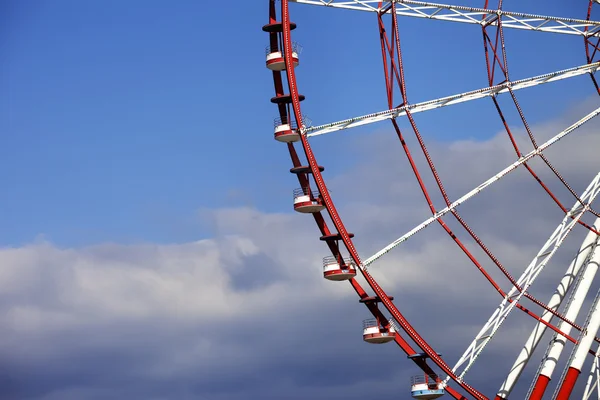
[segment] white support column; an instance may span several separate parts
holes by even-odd
[[[590,231],[585,238],[578,252],[572,261],[547,305],[551,310],[556,311],[560,306],[571,286],[575,281],[585,263],[589,261],[592,250],[596,247],[599,238],[594,232]],[[547,326],[541,322],[538,322],[526,342],[497,394],[501,398],[507,398],[510,394],[520,376],[530,359],[546,330]],[[550,322],[554,315],[549,311],[545,310],[541,317],[543,321]],[[593,226],[596,230],[600,229],[600,218],[598,218]],[[586,282],[588,288],[596,271],[594,270],[589,278]]]
[[[593,343],[600,326],[600,292],[598,292],[590,311],[588,320],[583,327],[583,331],[575,348],[566,373],[563,380],[559,384],[556,399],[561,400],[569,399],[576,382],[581,372],[584,363]]]
[[[600,173],[590,183],[581,197],[583,206],[578,200],[562,221],[517,281],[520,291],[514,285],[463,354],[452,370],[462,380],[468,371],[519,301],[556,252],[573,228],[589,208],[591,204],[600,192]]]
[[[571,303],[565,312],[565,317],[570,320],[576,319],[589,291],[591,285],[600,265],[600,246],[597,246],[593,251],[590,259],[585,268],[584,275],[581,282],[577,288]],[[539,374],[551,380],[552,375],[566,343],[566,338],[561,335],[555,334],[553,339],[550,345],[540,373]],[[557,327],[566,334],[570,334],[572,328],[571,325],[563,321]]]

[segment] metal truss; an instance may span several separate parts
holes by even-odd
[[[542,152],[593,118],[600,114],[600,107],[599,107],[552,138],[538,147],[538,148],[523,156],[515,162],[461,197],[446,208],[442,209],[408,232],[369,258],[362,262],[362,266],[365,270],[368,266],[412,236],[468,200],[508,174],[524,163]]]
[[[492,97],[510,90],[514,91],[556,81],[574,77],[588,73],[594,73],[600,69],[600,62],[597,62],[572,68],[514,81],[510,81],[497,85],[445,97],[374,113],[340,121],[312,127],[303,127],[302,131],[309,137],[321,135],[355,127],[363,125],[370,124],[402,116],[408,111],[412,114],[479,99],[487,97]]]
[[[562,352],[562,348],[566,341],[565,335],[569,335],[572,327],[566,320],[575,321],[587,296],[591,284],[597,272],[594,259],[600,256],[600,252],[596,253],[600,239],[596,233],[589,231],[550,300],[547,305],[557,311],[563,301],[567,297],[563,310],[564,319],[556,326],[561,333],[555,332],[538,367],[525,398],[531,400],[535,399],[533,394],[537,387],[536,397],[539,395],[545,378],[549,380]],[[514,363],[508,376],[502,384],[496,396],[504,399],[509,398],[512,390],[535,351],[546,331],[544,324],[540,321],[533,330]],[[547,313],[544,313],[541,318],[549,323],[552,317]],[[593,225],[594,228],[600,228],[600,218],[597,218]]]
[[[595,356],[591,366],[591,369],[582,398],[584,400],[589,400],[595,390],[600,400],[600,363],[599,359],[600,355],[600,346],[595,354]]]
[[[589,209],[590,205],[600,192],[600,174],[599,172],[589,185],[581,197],[583,204],[578,201],[565,216],[559,225],[518,280],[517,285],[521,291],[514,285],[511,289],[456,364],[452,371],[462,380],[465,375],[513,309],[553,256],[576,224]]]
[[[497,25],[500,19],[504,28],[510,28],[534,31],[585,36],[586,37],[600,36],[600,22],[570,18],[546,16],[492,9],[450,5],[410,0],[396,0],[396,15],[427,19],[474,24],[483,26],[492,25]],[[291,2],[328,7],[380,13],[390,11],[391,1],[384,2],[382,7],[378,8],[379,1],[373,0],[289,0]]]

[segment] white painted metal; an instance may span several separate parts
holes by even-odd
[[[600,244],[600,239],[595,237],[589,259],[584,266],[582,274],[578,277],[578,281],[566,304],[564,314],[565,318],[572,321],[576,319],[579,312],[588,293],[593,280],[598,270],[598,261],[600,261],[600,250],[597,249]],[[550,379],[561,355],[563,349],[566,344],[566,340],[565,336],[554,333],[553,337],[548,346],[544,356],[535,375],[526,398],[529,398],[534,389],[538,376],[543,375]],[[570,334],[573,326],[563,321],[559,321],[558,329],[566,335]],[[594,235],[591,231],[589,235]]]
[[[600,346],[595,354],[595,357],[592,363],[591,370],[587,380],[586,385],[582,399],[585,400],[589,400],[593,392],[595,387],[600,400],[600,363],[599,359],[600,353]]]
[[[565,216],[562,221],[517,281],[517,285],[523,290],[520,292],[514,285],[481,330],[455,365],[452,371],[462,380],[465,375],[513,309],[553,256],[576,224],[590,207],[591,203],[600,192],[600,174],[599,172],[586,189],[581,198],[583,205],[578,201]]]
[[[594,299],[583,329],[582,334],[579,336],[578,341],[574,348],[568,363],[565,367],[562,375],[558,382],[552,397],[553,400],[555,400],[568,372],[572,368],[581,372],[586,358],[590,350],[595,338],[597,332],[600,327],[600,291],[598,291]]]
[[[579,313],[586,298],[593,280],[597,273],[600,262],[600,239],[596,238],[596,245],[591,254],[589,262],[586,264],[581,281],[574,292],[572,300],[565,311],[564,316],[569,320],[574,321]],[[553,338],[548,347],[544,358],[541,365],[540,374],[545,376],[551,379],[567,340],[563,335],[559,335],[555,333]],[[562,332],[568,335],[572,329],[571,325],[561,320],[557,327]]]
[[[600,295],[596,300],[591,310],[589,323],[583,327],[584,330],[576,347],[574,356],[572,361],[570,367],[581,371],[586,358],[593,343],[600,326]]]
[[[432,100],[373,113],[336,122],[310,127],[303,127],[302,132],[309,137],[317,136],[342,130],[395,118],[401,116],[406,115],[406,112],[416,113],[430,110],[496,95],[507,92],[511,89],[513,91],[527,88],[547,83],[570,78],[588,73],[594,73],[600,69],[600,62],[597,62],[520,80],[507,82],[494,86],[479,89]]]
[[[408,0],[396,0],[396,15],[414,17],[432,20],[439,20],[472,24],[483,25],[498,25],[498,19],[502,19],[502,26],[506,28],[586,36],[598,36],[600,32],[600,22],[570,18],[546,16],[492,9],[487,9]],[[378,5],[379,1],[373,0],[290,0],[290,2],[369,12],[378,12],[390,9],[391,1],[385,1],[380,9]],[[588,32],[584,31],[588,26]]]
[[[600,114],[600,107],[599,107],[540,146],[536,149],[518,159],[518,160],[501,171],[491,178],[481,184],[455,201],[449,206],[439,211],[411,230],[375,254],[364,261],[361,266],[366,271],[368,266],[412,236],[451,211],[466,201],[482,191],[493,183],[499,180],[535,156],[540,154],[549,147],[587,122]]]
[[[276,134],[282,132],[286,131],[290,131],[292,130],[289,124],[284,124],[276,126],[274,131]]]
[[[565,379],[568,373],[575,356],[577,348],[577,344],[572,350],[572,351],[567,364],[564,368],[561,377],[557,380],[558,384],[556,385],[555,390],[551,398],[553,400],[557,400],[558,394],[562,387],[565,382]],[[595,306],[600,298],[600,289],[596,294],[596,295],[592,302],[592,305],[588,313],[587,317],[583,326],[584,331],[586,330],[594,313]],[[576,343],[580,343],[582,336],[580,333]]]
[[[572,261],[547,305],[550,310],[557,311],[585,264],[590,260],[590,255],[597,244],[598,240],[598,235],[590,231],[584,240],[579,250]],[[514,387],[522,372],[535,350],[547,328],[545,324],[538,322],[526,342],[497,394],[500,398],[507,398]],[[553,315],[550,311],[545,310],[541,316],[543,321],[548,322],[552,321]],[[600,229],[600,218],[598,218],[593,226],[596,230]],[[594,273],[586,283],[590,283],[595,274],[595,270]]]

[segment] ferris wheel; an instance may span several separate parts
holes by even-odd
[[[532,400],[547,398],[563,400],[572,397],[576,384],[584,399],[600,395],[600,339],[596,336],[600,326],[600,291],[596,294],[591,289],[600,261],[600,213],[592,207],[600,191],[600,171],[583,191],[577,193],[544,152],[600,114],[600,106],[555,133],[542,143],[538,143],[516,95],[521,90],[584,75],[591,77],[590,90],[600,95],[600,88],[594,74],[600,69],[600,21],[593,20],[594,10],[600,8],[600,0],[580,1],[582,18],[548,16],[505,10],[501,0],[494,4],[487,0],[480,7],[460,6],[409,0],[380,1],[364,0],[269,0],[269,19],[262,29],[269,34],[269,43],[266,49],[266,66],[273,74],[275,96],[270,99],[278,108],[279,116],[275,119],[274,138],[288,149],[292,162],[291,173],[297,176],[300,188],[293,191],[294,211],[312,215],[320,232],[320,238],[332,254],[323,259],[323,277],[331,281],[348,281],[373,317],[363,322],[363,341],[379,344],[395,342],[422,373],[413,377],[410,390],[413,398],[434,399],[445,395],[457,399],[508,399],[527,366],[538,364],[526,398]],[[432,215],[372,255],[362,258],[335,205],[311,145],[319,136],[388,120],[399,140],[429,209]],[[491,292],[498,293],[497,306],[457,360],[449,360],[427,342],[428,332],[416,329],[403,310],[375,279],[370,270],[378,261],[432,224],[440,226],[485,279]],[[295,72],[301,63],[301,47],[291,37],[297,26],[291,19],[290,3],[339,10],[363,11],[378,22],[388,109],[314,126],[302,112],[301,103],[305,98],[300,92]],[[514,155],[514,162],[497,171],[491,177],[458,198],[450,199],[414,118],[414,114],[477,100],[492,102],[501,121]],[[479,89],[411,104],[405,82],[399,21],[402,17],[476,25],[483,39],[488,84]],[[547,200],[560,208],[562,217],[532,260],[514,277],[459,213],[456,209],[518,169],[526,171],[532,184],[541,188]],[[579,37],[583,63],[569,68],[514,80],[509,75],[504,37],[507,30],[532,31]],[[528,316],[533,328],[525,343],[519,343],[513,365],[504,375],[495,394],[486,393],[469,383],[469,372],[480,367],[481,356],[494,338],[502,335],[501,326],[513,311]],[[530,289],[574,229],[586,230],[581,247],[571,249],[571,261],[554,286],[557,290],[545,301],[532,296]],[[527,152],[523,150],[506,120],[506,112],[499,98],[508,99],[533,149]],[[570,197],[568,203],[559,197],[531,163],[539,159]],[[482,257],[489,261],[505,281],[500,282],[483,266]],[[418,152],[425,158],[427,169],[419,168],[412,155]],[[443,198],[444,208],[435,207],[432,198],[434,192]],[[435,185],[427,185],[423,176],[426,172],[434,176]],[[414,135],[417,147],[409,149],[405,138]],[[399,125],[401,117],[408,120],[408,134]],[[555,370],[562,355],[564,371]],[[466,245],[466,239],[478,249],[477,253]],[[576,318],[585,315],[585,322],[577,325]],[[363,278],[368,288],[360,285],[358,277]],[[534,352],[547,344],[545,353]],[[450,228],[451,220],[460,230]],[[573,347],[570,356],[566,347]]]

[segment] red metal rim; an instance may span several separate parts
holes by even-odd
[[[283,27],[283,32],[279,33],[275,32],[269,33],[272,46],[277,46],[278,39],[283,45],[286,65],[291,65],[285,71],[291,104],[278,104],[280,119],[289,118],[293,115],[296,121],[302,121],[300,102],[293,66],[288,0],[281,0],[281,21],[277,21],[277,17],[275,4],[276,0],[269,0],[269,24],[281,22]],[[309,162],[314,182],[322,195],[324,203],[344,246],[348,251],[355,264],[360,266],[361,260],[341,219],[333,203],[319,169],[317,162],[305,136],[301,134],[301,143],[306,157]],[[444,372],[451,374],[451,369],[409,324],[382,289],[366,271],[361,270],[365,278],[385,306],[395,318],[400,320],[402,325],[421,350],[431,355],[437,365],[441,365]],[[285,96],[284,89],[282,71],[273,71],[273,76],[276,96]],[[320,213],[312,213],[323,236],[329,236],[333,234]],[[408,356],[417,352],[397,333],[394,340]],[[293,143],[287,143],[288,149],[294,167],[300,167],[301,164]],[[339,244],[338,240],[326,242],[333,256],[337,258],[341,257]],[[355,279],[349,279],[350,283],[361,299],[369,297]],[[365,303],[367,307],[375,317],[385,321],[385,317],[374,303]],[[436,374],[423,359],[414,359],[415,363],[428,375]],[[487,399],[464,382],[458,384],[477,399]],[[302,187],[309,187],[309,174],[297,174],[299,182]],[[456,399],[466,398],[449,386],[446,391]]]
[[[310,188],[311,181],[321,195],[323,204],[333,223],[332,232],[320,212],[314,212],[313,216],[322,236],[339,235],[339,240],[325,241],[334,257],[341,258],[339,244],[343,245],[356,265],[361,265],[360,257],[332,200],[308,140],[302,132],[302,116],[300,103],[305,97],[299,94],[294,70],[297,59],[292,56],[292,47],[288,0],[281,0],[281,21],[277,20],[275,0],[269,0],[269,24],[281,24],[282,32],[270,32],[271,48],[280,44],[287,69],[273,72],[276,97],[288,97],[290,101],[277,103],[281,119],[291,120],[293,116],[299,127],[300,144],[310,167],[310,173],[297,173],[301,186]],[[388,8],[377,14],[378,18],[389,108],[398,107],[394,102],[393,95],[396,84],[402,97],[402,104],[408,104],[402,61],[401,49],[395,10],[395,1]],[[383,305],[399,324],[402,329],[418,347],[424,353],[468,394],[479,399],[487,399],[484,395],[457,377],[446,363],[411,325],[395,306],[390,298],[366,270],[359,268],[367,283],[380,299]],[[485,50],[492,58],[486,58],[490,86],[497,84],[497,79],[508,80],[508,69],[501,22],[496,25],[482,25]],[[453,231],[439,217],[438,222],[464,253],[502,297],[506,295]],[[407,111],[407,116],[439,189],[447,205],[451,203],[446,193],[411,113]],[[513,284],[518,287],[514,279],[455,210],[452,214],[477,244]],[[391,120],[432,213],[436,211],[428,191],[413,160],[396,120]],[[538,181],[558,206],[566,212],[566,209],[530,167],[525,164],[532,177]],[[581,330],[578,326],[533,297],[526,295],[529,300]],[[300,167],[301,163],[293,143],[286,143],[294,168]],[[409,355],[416,352],[398,333],[395,342]],[[586,37],[586,53],[591,64],[599,44],[592,44]],[[517,303],[518,308],[557,332],[558,328],[541,320],[541,317]],[[541,157],[576,198],[577,195],[548,160]],[[349,279],[351,284],[361,299],[369,296],[354,279]],[[428,375],[435,374],[423,359],[415,359],[416,364]],[[386,30],[382,17],[389,12],[392,16],[392,27],[390,35]],[[375,304],[365,303],[375,318],[385,318]],[[515,96],[511,90],[511,96],[525,126],[529,133],[529,128]],[[465,398],[448,386],[448,394],[457,399]],[[514,145],[516,153],[521,154],[507,125],[506,130]],[[496,100],[492,97],[501,118],[503,113]],[[284,77],[287,84],[288,94],[284,91]],[[502,0],[498,0],[498,9],[502,9]],[[570,341],[575,342],[575,338],[565,335]],[[490,36],[488,31],[494,29],[496,33]],[[589,20],[593,1],[590,0]],[[598,234],[595,230],[581,222],[585,226]],[[487,0],[484,8],[489,8]],[[597,90],[598,85],[592,75]],[[530,135],[535,146],[535,139]]]

